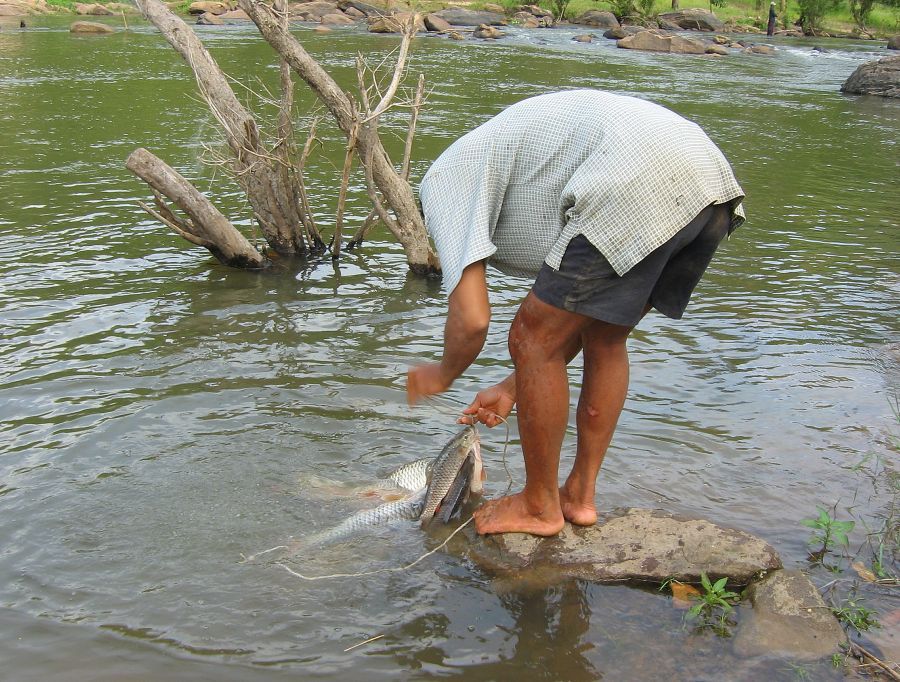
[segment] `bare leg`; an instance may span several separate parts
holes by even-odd
[[[582,334],[584,362],[583,382],[576,415],[577,427],[577,446],[576,457],[572,470],[560,491],[561,506],[565,519],[576,525],[593,525],[596,521],[595,492],[596,480],[606,452],[611,440],[626,397],[629,375],[629,367],[626,343],[631,328],[595,321]]]
[[[529,293],[517,314],[510,332],[510,351],[515,368],[519,426],[526,471],[526,484],[521,493],[485,503],[474,515],[476,530],[480,533],[525,532],[537,535],[554,535],[562,529],[564,521],[559,494],[558,474],[560,451],[568,421],[569,394],[566,367],[574,348],[578,345],[584,328],[594,322],[589,318],[550,306]]]

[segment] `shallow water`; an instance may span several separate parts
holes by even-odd
[[[351,500],[319,500],[304,483],[314,476],[361,484],[395,465],[437,452],[456,427],[445,409],[405,407],[402,381],[408,364],[438,357],[445,302],[438,285],[408,276],[400,249],[380,234],[357,253],[278,276],[228,271],[153,222],[135,204],[149,192],[124,169],[124,158],[144,145],[190,176],[242,225],[249,224],[235,189],[199,162],[203,144],[218,136],[178,56],[146,25],[103,38],[70,36],[67,22],[52,18],[25,31],[0,30],[0,538],[0,652],[12,679],[280,679],[497,678],[559,679],[795,679],[790,661],[739,659],[728,640],[687,627],[667,596],[656,592],[575,582],[549,587],[494,579],[470,562],[460,544],[407,571],[309,584],[266,562],[240,563],[241,557],[330,526],[356,508]],[[737,55],[721,60],[618,51],[611,42],[571,43],[572,30],[513,32],[500,43],[417,40],[412,69],[427,73],[432,89],[421,123],[414,168],[416,178],[454,138],[521,97],[564,87],[597,87],[654,99],[699,122],[729,157],[746,192],[749,220],[720,251],[682,322],[650,315],[633,336],[631,392],[597,490],[600,507],[649,506],[704,517],[752,532],[773,544],[789,567],[805,566],[809,531],[798,524],[823,504],[876,526],[891,497],[867,476],[875,466],[896,466],[888,438],[900,430],[889,404],[898,391],[898,140],[900,105],[896,101],[842,96],[838,87],[857,65],[885,52],[881,46],[854,42],[778,42],[777,58]],[[408,564],[436,542],[403,524],[301,558],[296,566],[309,574],[371,570]],[[494,320],[484,356],[447,395],[458,406],[508,371],[504,334],[528,282],[494,275],[491,279]],[[249,27],[204,28],[202,36],[230,74],[259,91],[278,77],[270,50]],[[382,55],[397,39],[347,30],[321,36],[298,30],[308,48],[351,87],[355,51]],[[339,137],[326,129],[327,151],[317,158],[309,182],[323,225],[333,212]],[[484,432],[489,495],[505,490],[503,431]],[[507,461],[516,483],[524,478],[513,421]],[[358,176],[349,211],[358,223],[368,210]],[[841,676],[825,666],[813,669],[818,679]],[[344,649],[380,633],[385,637],[346,653]],[[313,107],[305,91],[297,107],[306,116]],[[402,133],[403,117],[393,116],[384,125]],[[865,541],[861,523],[851,546]]]

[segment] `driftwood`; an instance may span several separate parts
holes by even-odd
[[[139,148],[127,158],[126,167],[153,188],[156,197],[157,209],[142,203],[144,209],[191,243],[207,248],[222,264],[242,268],[263,268],[266,264],[266,259],[202,193],[176,171],[145,149]],[[187,219],[178,218],[163,200],[164,195],[187,215]]]
[[[286,0],[276,0],[274,7],[255,0],[240,0],[240,4],[281,58],[281,95],[274,143],[266,144],[254,116],[238,101],[227,79],[194,32],[159,0],[136,0],[138,7],[193,70],[199,91],[223,130],[232,156],[216,160],[227,168],[244,191],[269,248],[279,254],[304,256],[328,250],[314,221],[302,173],[315,139],[315,122],[300,153],[295,143],[292,118],[293,90],[292,72],[301,78],[323,104],[347,138],[347,148],[341,180],[334,237],[331,246],[332,258],[340,256],[344,205],[354,156],[364,167],[368,193],[377,215],[403,246],[412,272],[428,275],[440,273],[439,261],[429,242],[408,176],[409,160],[416,118],[423,99],[424,81],[420,78],[401,169],[395,169],[378,134],[378,116],[397,104],[396,99],[404,75],[406,58],[415,31],[413,22],[405,29],[390,83],[376,105],[370,106],[368,89],[360,82],[361,105],[345,93],[289,32]],[[223,262],[240,267],[260,267],[265,255],[251,256],[254,249],[199,191],[187,192],[188,182],[144,149],[130,156],[128,167],[155,189],[158,209],[143,205],[148,212],[192,243],[204,246]],[[163,195],[188,215],[187,221],[176,217],[163,199]],[[166,167],[165,181],[148,173],[150,168]]]
[[[419,210],[411,185],[394,167],[378,135],[378,117],[391,106],[403,71],[405,56],[415,31],[413,21],[406,27],[393,77],[386,94],[374,108],[358,107],[325,70],[306,51],[290,32],[279,11],[256,0],[239,0],[240,7],[251,17],[265,39],[300,78],[304,80],[327,109],[349,141],[355,135],[355,149],[365,168],[369,192],[379,216],[403,247],[411,270],[416,273],[428,275],[440,272],[439,261],[428,240],[423,218]],[[383,201],[376,197],[377,192],[381,194]]]

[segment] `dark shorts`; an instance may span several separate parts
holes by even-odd
[[[719,244],[726,237],[731,221],[730,203],[707,207],[693,220],[668,241],[655,250],[622,276],[617,274],[604,256],[582,235],[577,235],[569,244],[557,271],[545,264],[540,271],[532,290],[539,300],[552,306],[614,324],[631,327],[637,324],[648,304],[668,317],[680,320],[696,286],[711,260]]]

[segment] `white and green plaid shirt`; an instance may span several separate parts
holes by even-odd
[[[672,237],[707,205],[733,202],[731,232],[745,220],[740,201],[745,196],[724,156],[699,126],[658,105],[640,99],[590,90],[576,90],[531,97],[510,107],[452,144],[433,164],[420,184],[420,196],[427,227],[440,257],[446,291],[453,292],[466,265],[484,259],[506,273],[535,276],[544,262],[556,270],[571,239],[581,233],[605,256],[620,276]]]

